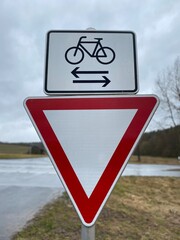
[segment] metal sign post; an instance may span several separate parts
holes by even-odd
[[[82,224],[81,231],[81,239],[84,240],[95,240],[95,225],[91,226],[92,227],[87,227]]]

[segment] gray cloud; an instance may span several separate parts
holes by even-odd
[[[180,4],[179,0],[170,1],[168,0],[143,0],[135,1],[125,0],[121,1],[117,0],[92,0],[88,1],[78,0],[54,0],[50,1],[46,0],[29,0],[25,1],[21,0],[14,1],[2,0],[0,3],[0,27],[1,31],[0,40],[0,94],[1,98],[0,105],[0,141],[28,141],[37,140],[38,138],[22,106],[24,99],[29,96],[44,96],[43,90],[46,34],[48,30],[57,29],[78,29],[83,30],[89,27],[94,27],[98,30],[133,30],[137,36],[137,44],[139,68],[140,93],[153,93],[154,85],[154,81],[159,71],[167,66],[172,64],[176,56],[180,55],[180,50],[179,46],[180,38]]]

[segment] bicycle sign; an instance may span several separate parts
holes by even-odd
[[[138,90],[136,63],[136,57],[135,36],[133,32],[117,31],[97,31],[88,30],[84,31],[50,31],[47,35],[47,43],[46,66],[44,91],[47,95],[68,94],[107,94],[116,93],[120,94],[129,93],[136,93]]]
[[[109,64],[114,61],[115,57],[115,52],[111,48],[106,46],[102,46],[101,41],[104,39],[102,38],[95,38],[94,37],[95,41],[86,41],[82,40],[87,38],[87,36],[81,36],[79,40],[77,46],[70,47],[65,53],[65,58],[68,63],[73,64],[78,64],[82,62],[84,58],[84,54],[86,53],[91,57],[97,58],[96,59],[97,61],[102,64]],[[88,51],[85,46],[87,45],[88,44],[94,45],[94,48],[92,53]]]

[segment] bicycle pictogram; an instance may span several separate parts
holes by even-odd
[[[102,45],[101,42],[103,39],[104,38],[95,38],[94,37],[95,41],[91,41],[83,40],[88,37],[86,36],[82,36],[81,38],[80,36],[77,46],[69,47],[65,53],[65,58],[68,63],[73,64],[78,64],[83,61],[86,52],[90,57],[95,58],[99,63],[104,64],[109,64],[113,62],[115,58],[115,53],[113,49],[109,47],[105,46]],[[94,45],[94,48],[92,52],[87,49],[86,46],[89,44]]]

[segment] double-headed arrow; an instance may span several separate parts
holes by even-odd
[[[108,71],[83,71],[77,70],[80,68],[78,67],[77,67],[71,72],[75,78],[79,78],[79,75],[82,74],[107,74],[110,72]],[[111,81],[105,76],[101,76],[103,77],[103,80],[73,80],[73,83],[105,83],[101,86],[103,87],[106,87]]]

